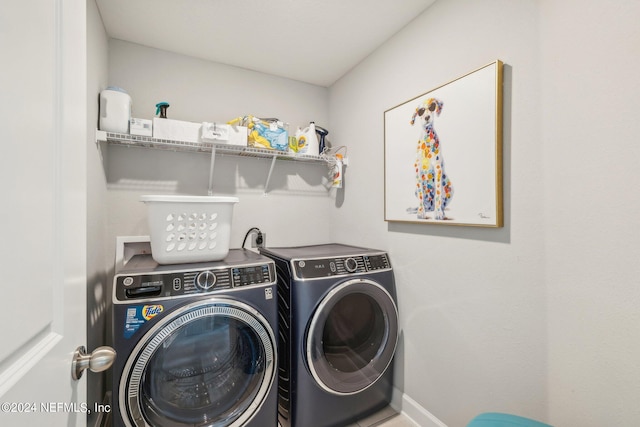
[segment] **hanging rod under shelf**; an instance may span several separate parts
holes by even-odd
[[[199,152],[210,153],[215,146],[216,153],[222,154],[263,158],[276,158],[280,160],[304,161],[319,162],[326,162],[327,158],[323,156],[291,153],[245,146],[232,145],[221,143],[212,143],[208,142],[198,143],[194,142],[159,139],[147,136],[134,135],[108,132],[96,130],[96,140],[106,142],[113,145],[119,145],[135,147],[141,147],[174,151]]]

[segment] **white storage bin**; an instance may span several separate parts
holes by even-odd
[[[167,264],[218,261],[224,259],[229,251],[230,233],[233,208],[239,199],[234,197],[162,195],[146,195],[141,197],[141,201],[147,205],[153,259],[160,264]]]
[[[200,135],[201,123],[197,123],[178,120],[168,119],[155,117],[153,120],[153,137],[157,139],[163,139],[177,141],[193,142],[195,143],[199,142]]]
[[[130,135],[148,136],[152,136],[152,121],[147,119],[135,118],[131,118],[130,123]]]
[[[247,141],[248,131],[247,127],[241,126],[215,123],[203,122],[202,127],[201,140],[204,142],[208,142],[225,143],[229,145],[243,146],[247,147]]]

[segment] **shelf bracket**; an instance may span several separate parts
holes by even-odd
[[[268,187],[277,158],[276,156],[273,156],[267,178],[266,179],[264,191],[263,195],[266,196],[267,196],[268,191]]]
[[[100,142],[107,142],[107,132],[105,131],[100,130],[96,129],[96,137],[95,137],[97,145]]]
[[[216,153],[216,149],[215,144],[212,144],[211,153],[210,167],[209,176],[208,195],[213,197],[213,187],[215,159]]]

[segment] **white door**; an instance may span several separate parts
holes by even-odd
[[[0,177],[0,379],[0,426],[86,426],[86,396],[86,373],[79,382],[71,379],[72,354],[86,339],[85,255],[86,249],[86,67],[86,0],[3,0],[0,4]]]

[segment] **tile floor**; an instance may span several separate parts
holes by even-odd
[[[379,427],[420,427],[412,421],[401,414],[397,414],[397,415],[375,426]]]
[[[377,413],[365,418],[345,427],[421,427],[403,415],[398,413],[390,407],[387,407]],[[111,427],[112,423],[111,415],[110,413],[105,417],[103,417],[95,423],[96,426],[105,427]],[[279,422],[276,427],[280,427]]]
[[[412,421],[401,414],[398,413],[390,407],[387,407],[377,413],[372,415],[357,422],[349,425],[346,427],[420,427]]]

